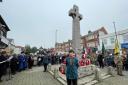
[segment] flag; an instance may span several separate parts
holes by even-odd
[[[83,45],[82,53],[84,54],[85,53],[85,49]]]
[[[105,52],[105,47],[103,41],[102,43],[102,54],[106,53]]]
[[[120,52],[119,47],[118,39],[116,39],[115,42],[114,54],[116,54]]]

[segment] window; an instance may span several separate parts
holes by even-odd
[[[106,44],[107,44],[107,39],[103,39],[103,43]]]
[[[114,37],[111,37],[110,40],[110,41],[112,45],[115,41]]]
[[[91,40],[94,39],[94,35],[89,35],[87,38],[87,40]]]

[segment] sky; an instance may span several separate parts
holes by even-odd
[[[75,3],[79,8],[79,12],[83,15],[83,19],[80,22],[80,27],[81,35],[85,35],[87,34],[89,30],[93,31],[100,28],[104,26],[108,32],[109,33],[115,32],[114,31],[113,22],[116,22],[116,25],[117,31],[125,29],[128,29],[128,0],[3,0],[3,1],[0,5],[0,13],[9,27],[11,31],[9,32],[8,33],[8,37],[14,39],[16,45],[24,46],[24,45],[28,44],[32,46],[42,47],[49,48],[54,47],[55,43],[55,33],[57,29],[57,42],[62,42],[60,43],[67,41],[68,39],[72,39],[72,18],[68,16],[68,13]]]

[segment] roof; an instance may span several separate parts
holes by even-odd
[[[8,31],[10,31],[9,27],[7,25],[3,19],[1,15],[0,16],[0,23],[3,25],[5,25],[5,29]]]
[[[14,46],[17,48],[23,48],[25,47],[19,46]]]
[[[94,31],[92,31],[88,30],[93,34],[94,34],[100,31],[104,31],[106,35],[107,34],[108,34],[107,30],[103,27],[100,28]],[[88,35],[88,34],[81,37],[82,38],[89,36]]]
[[[104,31],[106,35],[107,34],[108,34],[105,28],[103,27],[100,28],[96,30],[91,32],[92,34],[96,33],[100,31]]]
[[[128,28],[126,28],[126,29],[118,31],[117,32],[117,36],[121,35],[128,34]],[[111,33],[110,33],[106,35],[101,36],[98,38],[106,38],[116,36],[115,32]]]

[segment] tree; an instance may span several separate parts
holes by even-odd
[[[105,52],[105,47],[103,41],[102,43],[102,53],[104,56]]]
[[[31,49],[30,45],[25,45],[25,52],[26,54],[30,54],[31,53]]]
[[[38,51],[37,46],[36,48],[35,46],[31,48],[31,53],[34,53]]]

